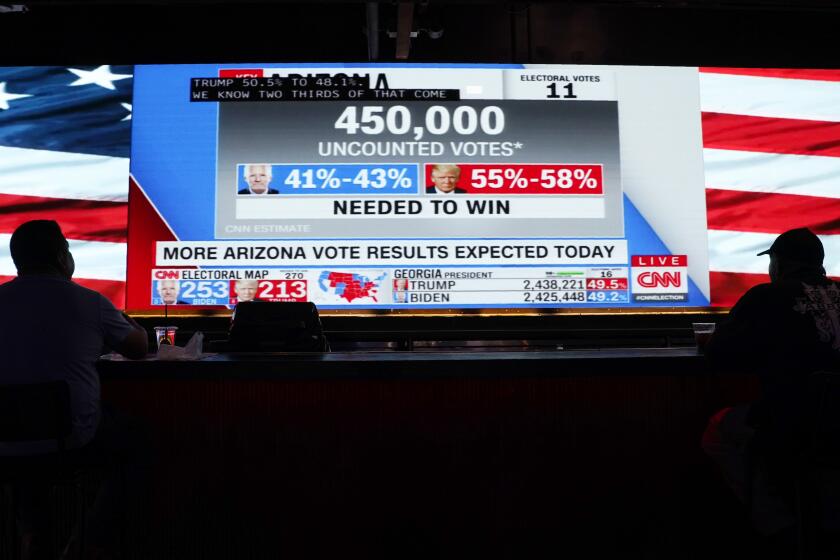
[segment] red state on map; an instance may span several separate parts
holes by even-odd
[[[336,293],[341,297],[345,299],[350,303],[355,299],[370,297],[376,302],[377,300],[371,291],[376,288],[376,284],[371,281],[367,281],[363,284],[358,276],[354,274],[348,273],[330,272],[328,276],[329,286],[336,289],[340,283],[344,285],[343,290]]]

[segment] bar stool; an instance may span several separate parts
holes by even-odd
[[[840,372],[830,371],[814,372],[809,378],[806,396],[805,450],[798,461],[794,483],[794,497],[798,534],[798,560],[812,558],[826,543],[819,543],[817,527],[821,519],[820,500],[827,497],[820,495],[821,488],[816,476],[817,472],[829,473],[840,480]]]
[[[54,491],[63,485],[73,489],[79,521],[83,526],[85,511],[84,493],[78,476],[80,465],[73,460],[74,452],[66,450],[65,439],[72,433],[72,419],[69,388],[65,380],[45,383],[8,385],[0,385],[0,442],[51,441],[55,442],[57,451],[38,455],[16,456],[0,456],[0,482],[8,498],[3,522],[5,541],[9,543],[17,543],[15,524],[17,507],[14,487],[19,484],[42,485]],[[55,511],[51,511],[51,546],[54,558],[61,553],[57,532]],[[82,541],[85,530],[80,530],[80,555],[84,545]]]

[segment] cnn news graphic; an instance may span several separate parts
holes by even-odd
[[[136,67],[132,141],[130,222],[145,225],[130,231],[129,307],[190,306],[232,306],[241,301],[310,301],[325,309],[367,309],[709,306],[709,258],[698,72],[697,68],[485,65],[377,65],[357,67],[332,64],[315,67],[282,65],[181,65]]]

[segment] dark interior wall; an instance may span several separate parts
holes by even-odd
[[[530,49],[527,60],[536,63],[575,63],[697,66],[792,67],[836,68],[840,62],[834,31],[840,21],[840,11],[795,9],[792,1],[790,9],[751,8],[747,9],[682,7],[580,6],[543,4],[530,7]]]
[[[94,64],[106,62],[114,64],[159,63],[310,61],[368,61],[365,4],[320,4],[314,2],[305,4],[167,5],[137,5],[33,6],[28,13],[0,14],[0,65],[82,63]],[[481,8],[466,6],[430,12],[419,7],[416,22],[420,26],[434,25],[441,15],[451,27],[439,40],[431,40],[425,32],[412,45],[413,60],[482,61],[506,62],[510,60],[510,25],[506,6],[491,5]],[[396,13],[393,6],[385,5],[380,11],[382,42],[382,60],[394,60],[394,40],[386,37],[386,31],[395,29]]]
[[[431,1],[417,6],[414,26],[422,31],[412,43],[409,61],[579,63],[681,65],[782,66],[838,67],[835,31],[840,20],[840,10],[804,10],[791,3],[789,8],[749,8],[653,7],[618,3],[597,5],[580,3],[448,3]],[[25,13],[0,13],[0,64],[102,64],[279,61],[367,61],[364,3],[207,3],[193,2],[121,3],[111,2],[33,3]],[[396,29],[396,5],[380,3],[381,61],[394,61],[394,42],[384,31]],[[427,29],[444,30],[440,38],[430,39]]]
[[[318,10],[314,4],[308,6],[288,5],[277,7],[266,5],[178,5],[120,5],[115,4],[63,6],[33,5],[29,12],[21,14],[0,14],[0,63],[8,65],[29,64],[93,64],[180,63],[222,61],[345,60],[366,60],[366,43],[362,30],[364,23],[364,7],[354,5],[338,5]]]

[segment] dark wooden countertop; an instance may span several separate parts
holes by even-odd
[[[630,348],[593,350],[519,351],[497,351],[482,348],[454,351],[423,351],[401,352],[396,351],[311,353],[248,353],[207,355],[196,361],[164,361],[153,358],[145,360],[100,360],[98,367],[104,378],[243,378],[247,379],[330,378],[389,378],[494,377],[498,378],[638,375],[681,375],[707,373],[706,362],[694,347],[676,348]]]

